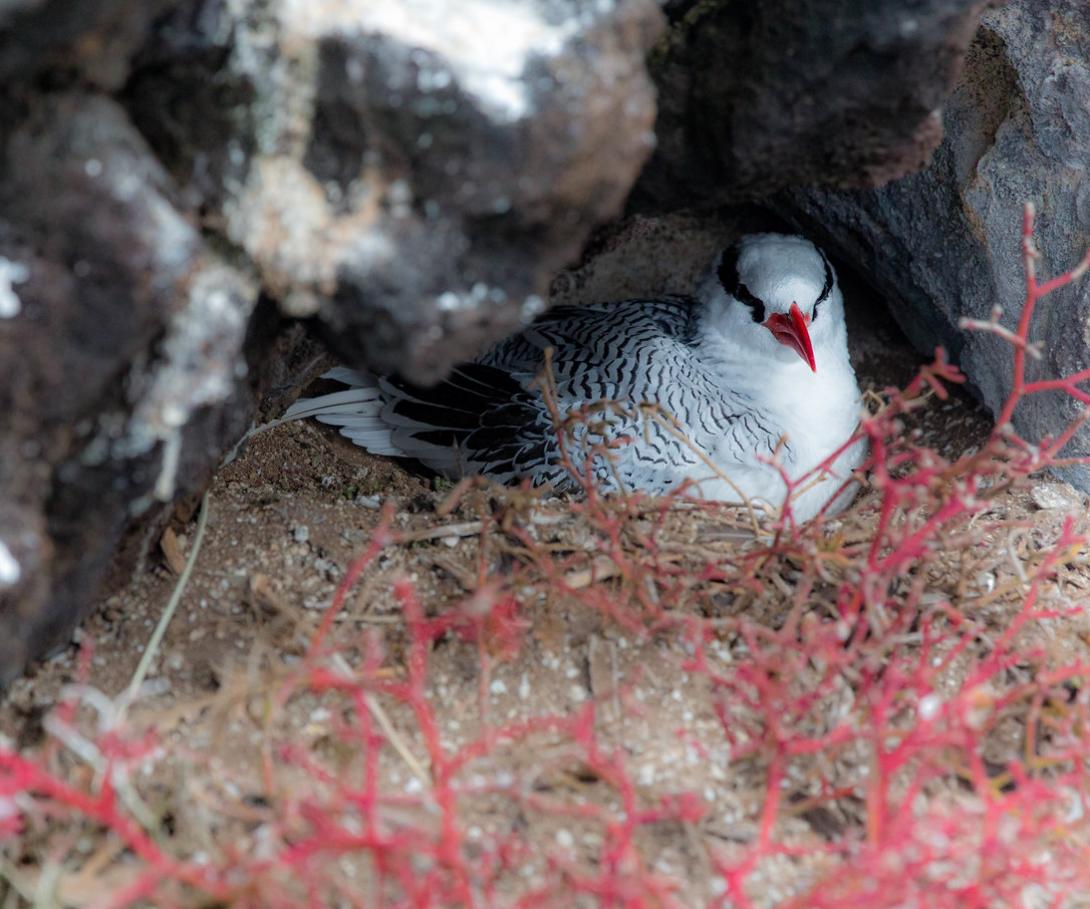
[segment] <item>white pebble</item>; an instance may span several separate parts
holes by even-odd
[[[21,263],[12,262],[0,256],[0,318],[13,318],[21,312],[22,303],[18,296],[13,289],[13,285],[25,282],[29,277],[29,269]]]
[[[1060,510],[1074,512],[1081,510],[1081,498],[1077,492],[1067,484],[1059,483],[1044,483],[1036,486],[1031,490],[1031,497],[1035,505],[1042,510]]]
[[[6,545],[0,541],[0,588],[14,586],[20,579],[22,573],[20,565]]]

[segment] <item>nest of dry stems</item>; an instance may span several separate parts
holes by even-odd
[[[1079,906],[1090,891],[1086,762],[1090,749],[1084,516],[1032,510],[1017,490],[1058,459],[1077,425],[1057,439],[1028,443],[1009,427],[1016,406],[1035,393],[1066,393],[1087,404],[1086,372],[1056,380],[1026,381],[1030,321],[1039,299],[1081,275],[1087,264],[1049,282],[1036,282],[1030,211],[1025,222],[1027,298],[1016,330],[991,321],[966,327],[999,333],[1013,345],[1012,395],[986,445],[953,460],[918,444],[912,421],[961,376],[940,358],[904,390],[886,394],[861,425],[871,447],[866,490],[847,513],[798,527],[788,512],[756,523],[748,510],[631,495],[603,498],[588,480],[578,502],[468,482],[454,487],[426,530],[398,531],[393,513],[384,512],[295,660],[259,660],[203,710],[250,730],[233,767],[198,749],[164,748],[154,723],[126,721],[133,702],[77,685],[46,723],[47,742],[25,753],[0,742],[0,875],[4,905],[478,907],[924,907]],[[462,537],[462,557],[446,560],[463,593],[442,603],[424,602],[410,579],[396,581],[397,620],[348,634],[337,619],[359,603],[352,594],[385,552]],[[588,652],[585,695],[562,703],[533,696],[534,661],[550,664],[541,629],[557,615],[589,621],[610,659]],[[472,710],[450,701],[452,652],[472,656]],[[669,743],[678,763],[649,775],[643,752]],[[503,697],[520,673],[526,690]]]

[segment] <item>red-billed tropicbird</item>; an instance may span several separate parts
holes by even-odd
[[[843,300],[832,265],[820,250],[803,237],[766,233],[745,236],[718,255],[693,294],[553,309],[433,387],[417,387],[397,377],[364,375],[342,367],[326,374],[349,388],[295,403],[284,418],[316,417],[374,454],[414,458],[449,478],[478,473],[505,483],[523,477],[567,491],[579,487],[564,465],[558,431],[538,380],[550,347],[554,407],[562,419],[582,411],[586,416],[563,432],[570,462],[607,492],[623,488],[661,494],[684,486],[687,495],[711,500],[760,502],[778,508],[786,497],[782,471],[795,483],[847,442],[860,423],[860,393],[848,354]],[[827,472],[801,483],[790,500],[794,518],[807,521],[833,499],[825,513],[838,511],[853,497],[854,485],[845,483],[866,454],[861,440],[846,449]],[[602,444],[614,443],[606,456]]]

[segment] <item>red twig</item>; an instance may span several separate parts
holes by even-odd
[[[1044,296],[1080,277],[1090,262],[1041,284],[1035,277],[1031,209],[1023,224],[1027,295],[1016,329],[992,330],[1012,346],[1012,391],[986,446],[952,461],[914,443],[904,426],[927,400],[963,378],[941,357],[859,427],[870,443],[870,537],[832,537],[815,524],[795,527],[788,510],[770,532],[734,551],[679,558],[668,537],[674,499],[597,495],[594,464],[609,463],[608,450],[571,451],[568,423],[556,415],[562,457],[589,494],[569,509],[582,530],[586,550],[545,543],[518,505],[483,506],[475,589],[456,605],[424,604],[414,583],[396,582],[404,625],[385,638],[373,631],[348,645],[332,630],[355,585],[386,547],[398,545],[388,507],[364,552],[347,568],[298,668],[281,684],[263,733],[266,775],[259,805],[218,804],[212,853],[199,857],[130,811],[139,768],[159,754],[123,730],[86,727],[76,698],[59,708],[48,745],[26,756],[0,745],[0,837],[33,834],[76,863],[84,860],[66,844],[69,829],[106,830],[121,843],[130,874],[103,905],[355,906],[424,909],[597,906],[630,909],[775,906],[796,909],[1066,905],[1090,890],[1090,800],[1086,755],[1090,753],[1090,664],[1057,659],[1032,635],[1042,622],[1061,622],[1082,606],[1063,599],[1062,578],[1086,539],[1071,519],[990,589],[968,576],[952,589],[934,587],[950,560],[987,563],[986,536],[1012,532],[990,513],[997,493],[1055,462],[1085,417],[1050,440],[1021,440],[1009,424],[1021,399],[1050,391],[1086,403],[1090,368],[1059,378],[1025,379],[1034,309]],[[523,641],[539,594],[569,614],[592,613],[644,646],[683,649],[674,669],[705,688],[719,728],[713,741],[671,721],[661,736],[684,741],[729,782],[756,775],[764,786],[716,838],[716,808],[697,793],[650,791],[633,776],[634,742],[604,730],[603,711],[638,717],[632,677],[567,714],[533,711],[514,720],[481,712],[479,728],[458,744],[444,741],[444,705],[433,688],[434,648],[468,642],[481,664],[480,688],[506,660],[533,660]],[[330,714],[320,747],[283,724],[296,711],[317,705]],[[664,829],[685,840],[688,868],[666,872],[657,867]],[[592,833],[593,846],[534,838],[549,822]],[[579,770],[577,794],[538,783],[545,769]],[[985,756],[1014,726],[1020,739],[998,765]],[[515,751],[534,757],[530,770],[496,772]],[[800,831],[801,819],[824,812],[824,833]],[[410,769],[411,785],[395,785],[391,766]],[[447,510],[470,498],[462,485]],[[696,506],[694,519],[719,514]]]

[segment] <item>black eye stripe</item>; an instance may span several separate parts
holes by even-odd
[[[750,308],[753,321],[757,323],[763,323],[765,320],[765,307],[762,301],[750,292],[745,285],[739,282],[734,290],[733,295],[744,304]]]
[[[812,312],[812,319],[816,319],[818,311],[818,306],[828,298],[831,292],[835,279],[831,264],[823,251],[818,248],[824,267],[824,284],[821,292],[814,304]]]
[[[739,247],[735,243],[724,252],[718,273],[718,278],[725,291],[750,308],[753,321],[762,324],[765,320],[765,307],[763,302],[758,298],[741,282],[738,272]]]

